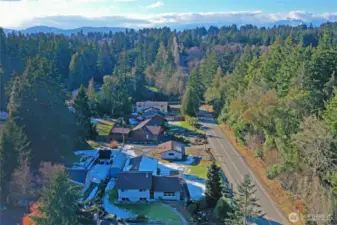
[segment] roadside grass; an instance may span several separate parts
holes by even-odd
[[[254,152],[248,148],[237,141],[235,136],[233,130],[225,124],[222,124],[219,126],[224,134],[239,153],[244,156],[248,164],[253,171],[256,176],[261,182],[269,194],[269,195],[279,207],[287,219],[287,215],[295,210],[295,202],[296,202],[291,193],[286,191],[282,186],[280,182],[276,179],[272,180],[268,179],[265,174],[266,174],[267,165],[260,159],[255,157]],[[300,221],[294,224],[305,224]]]
[[[159,91],[160,90],[156,87],[152,86],[145,86],[147,89],[153,92],[158,93]]]
[[[135,214],[147,216],[149,220],[161,221],[169,225],[181,225],[183,224],[178,214],[171,209],[159,203],[155,203],[153,204],[116,204],[117,207],[123,208],[130,211]]]
[[[193,175],[206,180],[207,176],[208,168],[211,164],[212,163],[211,161],[207,161],[201,160],[199,164],[195,165],[186,166],[185,172],[188,174]]]
[[[109,135],[110,131],[114,125],[114,123],[109,121],[103,120],[101,120],[98,124],[97,122],[96,129],[98,133],[98,135],[102,136]]]
[[[179,125],[184,128],[188,130],[202,134],[205,134],[205,131],[202,130],[192,126],[186,121],[181,121],[180,123],[179,121]]]

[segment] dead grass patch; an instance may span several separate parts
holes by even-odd
[[[265,188],[269,195],[279,207],[282,212],[287,219],[290,212],[297,211],[295,203],[296,202],[291,193],[285,190],[284,189],[281,184],[278,180],[272,180],[268,179],[265,175],[267,167],[266,163],[265,163],[260,159],[255,157],[254,152],[250,150],[239,142],[237,140],[232,129],[225,124],[218,125],[224,134],[235,148],[245,157],[246,161],[254,173],[258,178]],[[304,222],[300,221],[295,224],[304,224]]]

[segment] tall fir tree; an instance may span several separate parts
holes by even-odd
[[[222,185],[221,181],[220,168],[213,162],[209,168],[208,170],[206,184],[206,188],[205,195],[206,203],[208,207],[212,208],[216,206],[217,202],[222,196]]]
[[[79,217],[77,213],[79,209],[79,200],[81,196],[79,188],[74,186],[69,179],[68,175],[64,172],[58,173],[49,184],[43,188],[41,197],[39,201],[39,208],[40,214],[32,218],[37,225],[51,225],[70,224],[79,224]]]
[[[265,214],[261,211],[260,207],[261,208],[259,204],[258,205],[258,200],[254,195],[256,191],[255,185],[252,181],[250,175],[246,175],[244,178],[243,182],[238,186],[238,191],[237,195],[233,209],[234,212],[229,214],[229,218],[227,219],[226,220],[226,224],[237,225],[245,225],[249,224],[249,220],[252,220],[257,219],[263,216]]]
[[[83,85],[81,85],[79,89],[78,93],[74,102],[74,105],[76,117],[77,126],[79,130],[79,134],[80,138],[84,138],[84,140],[93,139],[95,139],[97,135],[96,127],[91,122],[92,113],[90,109],[89,104],[88,97],[87,97],[85,89]]]

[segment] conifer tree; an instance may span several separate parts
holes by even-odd
[[[86,96],[85,88],[82,84],[75,99],[74,106],[76,115],[76,119],[80,137],[87,139],[94,139],[97,135],[96,129],[94,125],[91,123],[91,119],[92,113],[89,106],[87,94]]]
[[[220,168],[213,162],[209,168],[208,170],[206,184],[206,188],[205,195],[206,203],[208,207],[212,208],[216,206],[217,202],[222,196],[222,186],[221,181]]]
[[[79,217],[77,213],[79,209],[79,204],[78,202],[81,196],[79,188],[72,185],[67,174],[63,172],[58,173],[49,184],[43,188],[41,197],[39,201],[39,211],[42,213],[33,218],[37,225],[51,225],[70,224],[79,224]]]
[[[337,88],[335,88],[334,91],[334,97],[328,102],[326,106],[326,110],[323,115],[323,117],[326,123],[335,136],[337,136]]]
[[[258,204],[258,200],[254,195],[256,191],[255,184],[253,184],[250,175],[246,175],[244,178],[243,182],[238,186],[238,190],[237,197],[236,197],[233,209],[234,213],[229,213],[229,217],[230,218],[226,219],[226,224],[237,225],[247,225],[248,223],[248,219],[256,219],[261,217],[265,214],[260,210],[260,205]]]

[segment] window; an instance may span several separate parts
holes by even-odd
[[[164,192],[164,196],[175,196],[175,192]]]
[[[138,200],[142,201],[146,201],[148,199],[144,198],[141,198]]]
[[[139,189],[139,192],[145,192],[147,190],[143,189]]]
[[[174,156],[174,153],[170,153],[167,155]]]
[[[126,190],[122,189],[121,188],[121,192],[124,192]]]

